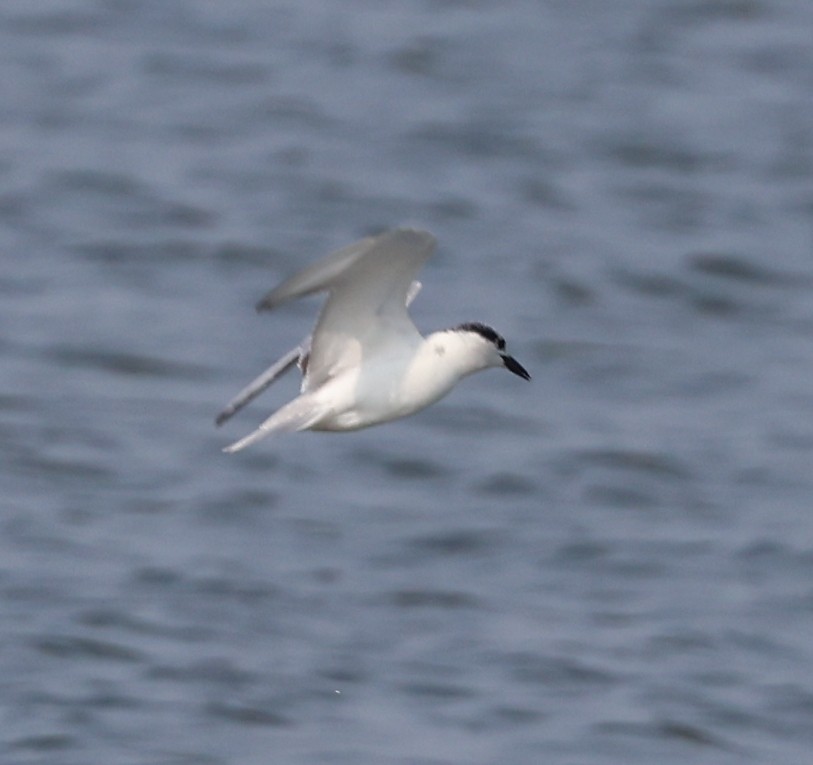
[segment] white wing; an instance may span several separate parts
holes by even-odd
[[[258,310],[269,310],[291,299],[322,291],[329,293],[313,333],[311,350],[307,368],[307,388],[314,389],[339,372],[360,363],[362,357],[383,347],[395,340],[420,336],[407,311],[407,305],[416,293],[413,278],[435,249],[435,238],[429,233],[411,229],[397,229],[375,237],[369,237],[332,254],[284,282],[268,294],[257,306]]]
[[[312,338],[310,334],[297,346],[288,351],[235,395],[217,416],[215,421],[217,426],[221,425],[267,389],[274,382],[296,364],[304,372],[308,362],[311,346]],[[405,301],[408,308],[422,288],[420,281],[412,281]]]

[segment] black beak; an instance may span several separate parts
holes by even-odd
[[[527,371],[516,359],[511,356],[506,354],[501,355],[505,367],[510,371],[526,380],[530,380],[531,376]]]

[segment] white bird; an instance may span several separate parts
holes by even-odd
[[[350,431],[382,423],[413,414],[445,396],[464,376],[491,367],[503,367],[528,381],[531,377],[522,365],[506,352],[505,341],[495,330],[481,323],[466,323],[422,337],[406,310],[422,286],[413,279],[435,248],[436,239],[425,231],[401,228],[377,236],[365,238],[328,256],[283,282],[258,302],[257,311],[270,310],[294,298],[324,291],[329,293],[311,336],[289,351],[239,393],[215,419],[221,425],[296,363],[303,374],[301,394],[272,414],[255,431],[223,449],[234,453],[275,432],[305,431]]]

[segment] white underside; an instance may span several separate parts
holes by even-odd
[[[217,418],[220,425],[297,362],[305,372],[301,394],[268,417],[255,431],[226,448],[227,453],[238,451],[273,433],[309,430],[332,431],[354,430],[394,420],[421,410],[446,394],[461,377],[483,368],[502,364],[495,348],[475,333],[444,331],[422,338],[406,311],[421,286],[413,279],[434,248],[435,240],[429,233],[408,229],[400,229],[355,243],[334,253],[277,286],[257,306],[265,311],[297,297],[324,291],[329,293],[312,335],[244,388]]]
[[[464,369],[452,355],[437,356],[435,340],[420,338],[414,346],[400,349],[410,353],[394,356],[391,351],[379,358],[369,359],[329,380],[316,390],[308,390],[275,412],[252,433],[226,448],[226,452],[236,452],[274,433],[310,430],[317,431],[353,431],[408,416],[435,402],[448,393],[457,381],[471,370]]]

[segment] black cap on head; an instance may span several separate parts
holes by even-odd
[[[505,350],[505,339],[492,328],[479,322],[468,322],[457,326],[453,330],[462,331],[466,331],[473,332],[480,335],[485,339],[494,344],[499,351]]]
[[[485,339],[493,344],[500,353],[504,366],[510,371],[526,380],[531,380],[530,374],[527,371],[516,359],[505,352],[506,343],[504,338],[492,328],[479,322],[468,322],[457,326],[453,330],[473,332],[480,335]]]

